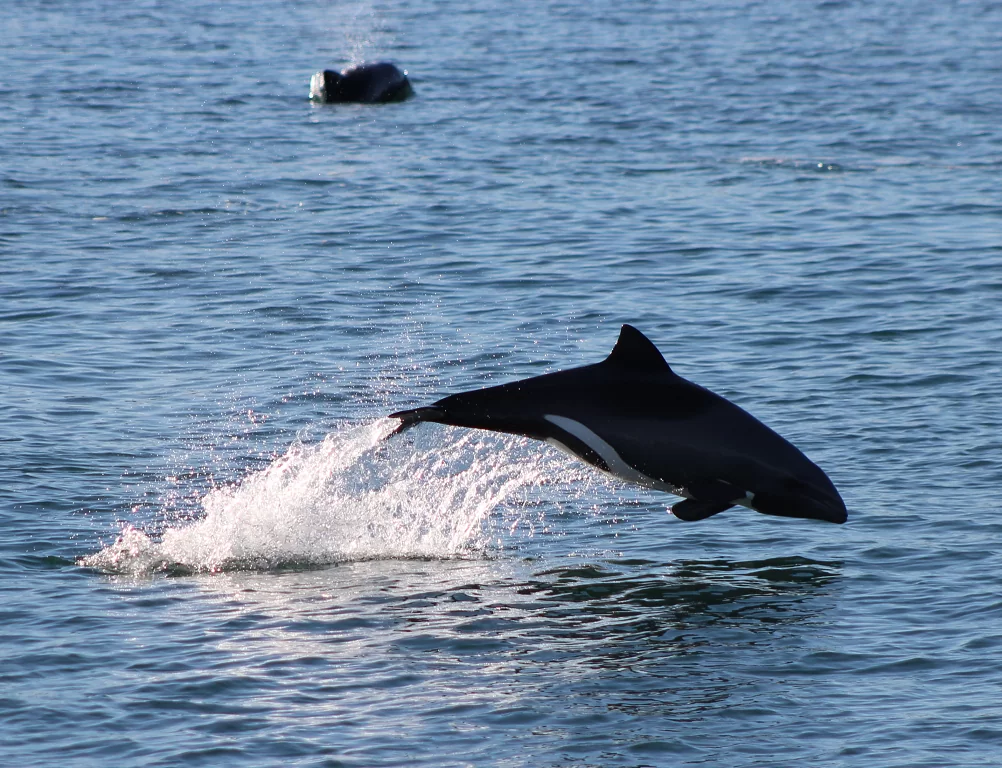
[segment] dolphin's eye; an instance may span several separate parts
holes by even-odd
[[[793,495],[798,495],[802,494],[808,490],[808,485],[798,478],[794,477],[787,477],[782,480],[781,485],[782,488],[785,493]]]

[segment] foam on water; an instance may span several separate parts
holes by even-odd
[[[517,450],[517,442],[467,431],[438,433],[433,447],[422,447],[405,438],[383,442],[399,422],[385,419],[335,432],[316,445],[298,443],[264,469],[249,475],[237,484],[214,489],[203,497],[204,516],[195,522],[168,528],[159,539],[128,525],[113,544],[81,560],[79,564],[113,572],[139,574],[160,571],[202,572],[233,569],[307,566],[377,558],[453,558],[482,552],[488,540],[483,524],[490,514],[518,491],[539,484],[547,458]]]

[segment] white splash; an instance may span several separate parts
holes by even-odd
[[[384,441],[399,422],[385,419],[333,433],[316,445],[294,444],[283,456],[234,485],[211,490],[202,500],[205,516],[194,522],[167,529],[159,540],[129,525],[112,545],[79,561],[83,565],[113,572],[139,574],[160,571],[210,571],[305,566],[380,558],[456,558],[481,552],[486,544],[485,520],[515,494],[540,484],[551,459],[525,450],[522,442],[471,431],[438,432],[434,446],[423,448],[406,437]]]

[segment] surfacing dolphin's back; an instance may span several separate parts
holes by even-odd
[[[680,520],[702,520],[739,504],[766,514],[843,523],[847,517],[845,504],[826,474],[793,445],[733,403],[675,374],[654,344],[633,326],[624,325],[612,353],[600,363],[446,397],[431,405],[391,414],[402,421],[397,433],[424,421],[515,434],[548,442],[625,481],[685,497],[670,509]]]

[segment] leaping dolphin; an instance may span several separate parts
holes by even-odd
[[[765,514],[845,523],[848,514],[844,502],[828,476],[792,444],[739,407],[720,396],[675,374],[655,345],[636,328],[625,324],[610,355],[600,363],[548,374],[485,389],[454,394],[427,406],[393,413],[402,422],[394,434],[424,421],[514,434],[545,441],[624,481],[685,497],[670,508],[681,521],[702,520],[739,504]]]

